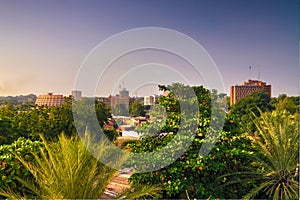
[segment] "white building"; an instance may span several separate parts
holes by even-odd
[[[144,105],[154,105],[155,103],[156,98],[155,97],[154,95],[150,96],[144,96]]]

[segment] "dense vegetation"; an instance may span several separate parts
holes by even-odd
[[[224,104],[229,99],[223,94],[219,94],[214,90],[210,91],[201,86],[188,87],[181,84],[173,84],[168,86],[160,86],[160,90],[170,93],[166,96],[160,97],[151,111],[150,115],[158,120],[143,125],[138,131],[145,133],[140,140],[128,143],[124,148],[135,153],[152,152],[165,148],[165,152],[159,156],[154,155],[150,160],[129,159],[124,165],[136,166],[135,171],[144,173],[137,173],[131,176],[132,190],[121,198],[158,197],[158,190],[163,190],[163,198],[181,198],[222,199],[257,198],[298,199],[299,169],[298,141],[299,125],[299,98],[285,95],[270,99],[264,92],[255,92],[249,95],[231,107],[228,113]],[[102,164],[89,153],[77,136],[77,132],[92,132],[104,126],[110,116],[110,110],[100,101],[86,98],[77,104],[81,108],[77,110],[82,117],[84,123],[77,122],[75,129],[71,99],[66,99],[66,104],[55,107],[40,107],[30,104],[13,105],[8,103],[0,108],[0,188],[2,195],[17,198],[99,198],[108,181],[116,174],[116,170],[111,169]],[[143,116],[146,107],[136,102],[126,111],[126,115],[135,116]],[[109,156],[112,147],[107,147],[106,142],[101,140],[97,148],[103,157]],[[90,105],[95,105],[98,124],[89,124],[88,120],[93,114],[94,108]],[[115,129],[104,131],[109,140],[113,141],[117,135]],[[121,108],[115,112],[120,114],[125,109]],[[167,163],[176,154],[174,162]],[[88,183],[85,188],[82,182]],[[119,165],[124,164],[122,158]]]
[[[48,107],[44,106],[40,107],[32,104],[28,104],[15,106],[8,104],[0,108],[0,144],[9,144],[15,141],[20,137],[28,138],[32,140],[40,140],[39,134],[43,134],[47,140],[52,140],[56,138],[59,134],[63,132],[69,136],[73,135],[77,133],[74,123],[73,119],[72,106],[71,99],[66,99],[66,104],[54,107]],[[107,120],[110,115],[108,108],[106,108],[102,102],[96,100],[95,107],[100,127],[102,127]],[[89,118],[89,113],[92,113],[92,108],[89,107],[81,114]],[[91,99],[83,99],[81,103],[85,106]]]
[[[209,137],[209,125],[213,119],[210,117],[212,101],[224,102],[215,92],[211,93],[202,87],[193,87],[199,103],[199,112],[198,128],[194,133],[190,128],[185,129],[186,134],[194,134],[195,138],[185,153],[174,162],[168,166],[152,172],[135,174],[129,179],[134,184],[161,184],[165,189],[164,198],[199,198],[203,199],[210,198],[248,198],[252,197],[261,198],[273,197],[281,199],[298,199],[298,194],[295,187],[298,182],[298,154],[297,150],[298,144],[298,128],[299,124],[296,111],[298,106],[295,101],[298,98],[291,98],[287,96],[271,99],[263,92],[255,92],[246,97],[233,106],[226,118],[223,129],[219,131],[219,137],[214,147],[206,157],[199,156],[199,151]],[[166,111],[167,116],[162,123],[149,123],[139,131],[151,134],[151,137],[145,137],[129,147],[135,152],[151,152],[174,142],[174,138],[178,131],[179,124],[182,114],[178,100],[174,97],[176,92],[180,92],[180,85],[162,86],[161,89],[170,91],[168,96],[160,98],[158,102]],[[270,142],[276,142],[276,149],[271,148]],[[275,151],[279,154],[276,158],[270,157]],[[267,141],[262,137],[271,137],[274,141]],[[183,144],[176,141],[173,146],[180,146]],[[140,165],[139,161],[134,159],[133,164]],[[168,159],[167,155],[159,159]],[[285,163],[285,165],[279,165],[275,163]],[[265,133],[264,129],[270,131]],[[270,122],[274,122],[271,127]],[[268,113],[274,110],[272,114]],[[267,119],[267,123],[263,123]]]
[[[24,166],[28,174],[32,176],[34,181],[26,179],[28,177],[16,175],[17,182],[23,185],[27,190],[22,193],[19,188],[13,187],[6,187],[6,190],[0,188],[0,194],[10,198],[20,199],[27,198],[50,199],[98,199],[104,192],[107,185],[118,172],[117,170],[110,168],[98,161],[102,157],[106,157],[110,152],[112,147],[104,140],[99,143],[93,143],[93,139],[87,133],[82,141],[78,136],[65,137],[63,134],[58,137],[58,141],[50,143],[43,139],[43,146],[38,149],[39,153],[33,149],[27,149],[29,155],[33,158],[34,162],[24,158],[19,153],[14,153],[16,160]],[[125,191],[117,197],[121,198],[158,197],[158,189],[156,186],[140,185],[138,187]],[[116,165],[121,166],[125,159],[118,156],[113,159]],[[91,152],[92,148],[93,154]]]
[[[20,105],[28,103],[34,103],[36,99],[36,95],[32,94],[28,94],[30,95],[24,95],[23,97],[23,95],[12,97],[14,96],[8,96],[6,97],[0,96],[0,106],[10,104],[16,106],[16,105]]]
[[[251,164],[251,159],[248,158],[253,155],[254,150],[251,144],[251,140],[242,133],[235,119],[229,118],[225,118],[224,130],[217,130],[219,135],[215,146],[207,156],[203,157],[199,156],[199,152],[203,144],[209,142],[209,131],[211,130],[212,122],[216,123],[222,119],[215,120],[210,117],[213,109],[217,110],[214,114],[224,113],[222,104],[212,107],[212,101],[216,104],[221,101],[216,92],[212,93],[208,90],[202,87],[193,87],[199,106],[199,117],[198,122],[196,119],[197,127],[194,131],[193,128],[194,118],[190,118],[185,125],[184,136],[195,135],[192,143],[178,159],[167,167],[151,172],[139,174],[134,174],[130,179],[133,184],[147,184],[154,183],[163,185],[165,188],[165,198],[240,198],[248,192],[256,183],[254,179],[239,179],[238,176],[228,178],[216,179],[225,174],[247,171]],[[158,122],[150,123],[139,131],[146,133],[151,133],[152,137],[145,137],[130,147],[135,152],[150,152],[155,149],[158,149],[167,145],[173,143],[171,151],[178,151],[186,138],[182,137],[180,141],[174,143],[174,138],[178,132],[183,115],[191,115],[182,112],[181,106],[188,103],[191,99],[187,98],[174,98],[176,93],[186,97],[187,86],[176,84],[166,87],[161,87],[162,90],[170,91],[169,95],[159,98],[158,103],[164,107],[167,113],[166,122],[162,124]],[[221,186],[227,182],[231,182],[237,179],[240,180],[230,187]],[[140,161],[135,159],[133,165],[138,165]],[[164,156],[158,159],[168,159],[169,155]],[[161,133],[165,133],[164,137]]]
[[[13,143],[8,145],[0,145],[0,164],[1,162],[0,171],[0,190],[10,188],[16,192],[21,195],[29,195],[31,194],[28,189],[19,182],[17,180],[18,177],[22,177],[24,179],[31,179],[32,177],[31,175],[17,158],[20,157],[30,163],[34,163],[34,156],[29,152],[34,152],[39,155],[40,149],[43,145],[40,141],[32,141],[28,139],[20,138]]]
[[[260,192],[264,192],[269,196],[273,197],[273,199],[299,199],[299,174],[298,170],[299,166],[299,121],[298,114],[292,114],[284,110],[276,110],[271,113],[262,113],[261,117],[257,119],[255,124],[257,129],[257,134],[259,138],[254,144],[261,156],[257,155],[253,158],[258,169],[250,176],[257,178],[260,184],[249,192],[246,197],[249,198],[255,197]]]

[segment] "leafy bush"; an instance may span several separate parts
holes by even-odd
[[[30,163],[34,163],[34,156],[29,152],[34,152],[38,153],[41,147],[43,146],[41,142],[37,141],[32,141],[28,139],[20,138],[13,143],[9,145],[1,145],[0,148],[0,180],[1,178],[0,185],[0,190],[6,190],[7,188],[11,188],[17,192],[21,194],[28,195],[28,190],[21,184],[16,180],[16,177],[20,177],[24,179],[28,179],[33,178],[29,172],[16,157],[15,155],[17,155],[25,160]]]
[[[162,184],[166,189],[164,198],[187,198],[187,197],[204,199],[209,197],[214,198],[233,198],[237,199],[241,198],[251,189],[255,187],[256,181],[249,177],[246,180],[239,177],[238,173],[243,172],[247,172],[251,166],[251,158],[254,154],[254,150],[252,147],[252,140],[241,134],[222,132],[217,143],[208,156],[200,158],[198,145],[201,145],[204,136],[197,136],[193,144],[182,156],[169,166],[153,172],[134,174],[131,176],[130,181],[134,184]],[[151,148],[150,144],[150,140],[141,140],[139,144],[134,145],[133,148],[136,152],[140,151],[144,151],[147,147]],[[236,174],[235,176],[221,177],[226,174],[232,174]],[[172,140],[169,135],[169,139],[165,138],[165,143],[167,139],[170,143]],[[230,186],[226,185],[232,182],[234,182]]]
[[[115,141],[116,137],[117,139],[118,133],[115,129],[106,129],[108,130],[104,130],[103,132],[106,136],[108,140],[113,141],[111,142]]]
[[[231,116],[227,116],[223,129],[216,132],[218,136],[216,144],[207,156],[203,157],[199,156],[199,151],[203,145],[209,143],[211,139],[209,134],[211,130],[211,122],[218,124],[222,120],[214,119],[210,116],[212,112],[221,117],[225,115],[223,110],[216,108],[212,108],[212,103],[217,104],[218,96],[214,93],[210,94],[209,90],[202,87],[192,87],[197,97],[200,115],[194,115],[193,111],[184,114],[180,108],[195,103],[194,98],[187,97],[190,93],[185,92],[190,90],[185,86],[179,84],[175,84],[167,87],[161,86],[164,91],[171,91],[168,95],[158,99],[158,103],[166,110],[167,115],[164,123],[156,122],[152,122],[141,128],[141,132],[148,137],[143,137],[135,144],[131,144],[131,148],[134,153],[151,152],[163,148],[167,153],[161,156],[151,158],[154,162],[148,165],[156,165],[156,162],[167,160],[175,153],[185,145],[185,140],[193,135],[195,135],[191,145],[187,147],[184,153],[173,163],[159,170],[145,173],[133,174],[129,180],[135,185],[144,184],[162,184],[165,188],[164,198],[197,198],[201,199],[210,198],[223,198],[237,199],[241,198],[251,189],[255,187],[256,181],[253,179],[241,179],[237,173],[249,171],[252,166],[252,157],[255,150],[252,145],[252,140],[244,134],[236,119]],[[146,168],[139,159],[132,159],[131,166],[141,166],[141,168]],[[179,140],[174,140],[180,129],[183,130]],[[222,177],[226,174],[237,174],[236,176]],[[174,96],[177,93],[182,94],[183,98]],[[225,185],[234,182],[229,188]],[[194,129],[196,124],[196,130]]]

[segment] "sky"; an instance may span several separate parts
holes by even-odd
[[[84,90],[84,86],[77,87],[76,82],[84,64],[89,61],[91,53],[105,41],[112,36],[128,30],[146,27],[159,27],[179,32],[199,43],[215,65],[224,84],[224,91],[219,91],[229,93],[229,87],[251,79],[259,79],[272,85],[272,96],[276,97],[280,94],[287,94],[291,96],[299,95],[299,0],[284,1],[268,0],[199,0],[195,1],[159,0],[50,0],[0,0],[0,96],[35,94],[39,95],[50,92],[67,95],[74,89]],[[192,84],[198,85],[205,84],[205,74],[198,79],[194,77],[193,67],[181,57],[170,52],[158,50],[141,49],[121,56],[110,65],[104,74],[100,74],[93,94],[99,96],[106,96],[117,93],[120,87],[125,87],[130,90],[130,95],[149,95],[157,92],[156,83],[169,84],[176,81],[192,80]],[[122,46],[122,42],[108,51],[113,55]],[[97,59],[104,59],[105,55],[97,55]],[[83,91],[83,95],[92,95],[88,92]],[[248,70],[251,65],[251,74]],[[87,75],[86,82],[90,81]]]

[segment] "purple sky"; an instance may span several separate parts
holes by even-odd
[[[163,27],[181,32],[191,37],[204,47],[217,65],[224,82],[226,92],[229,93],[229,86],[249,79],[249,66],[252,66],[251,79],[257,79],[260,68],[260,79],[272,85],[272,95],[286,94],[294,96],[299,94],[299,0],[284,1],[248,0],[210,0],[184,1],[166,0],[162,1],[130,0],[111,1],[95,0],[57,0],[45,1],[21,0],[0,0],[0,96],[35,93],[40,94],[50,92],[68,95],[72,89],[79,67],[91,50],[101,42],[113,35],[129,29],[143,27]],[[149,94],[155,90],[154,86],[145,87],[137,86],[142,88],[139,94],[144,95]],[[105,96],[115,91],[108,91],[102,90],[97,94]],[[119,83],[108,81],[108,84],[117,86]],[[167,76],[165,81],[170,81]]]

